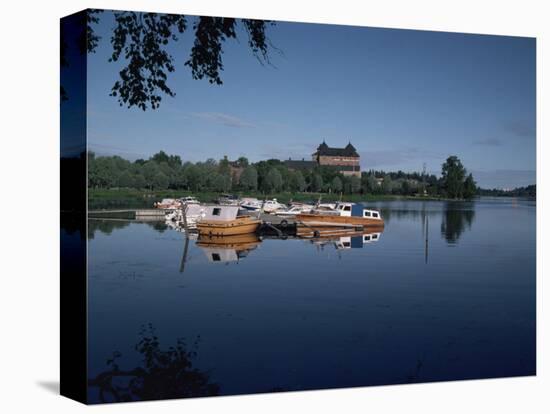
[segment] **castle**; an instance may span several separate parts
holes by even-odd
[[[288,159],[285,163],[289,169],[299,170],[302,169],[311,169],[318,165],[325,166],[329,166],[334,168],[340,173],[346,176],[354,176],[361,177],[360,164],[360,157],[353,145],[349,142],[347,146],[343,148],[329,147],[324,140],[312,155],[312,161],[300,160],[294,160]]]

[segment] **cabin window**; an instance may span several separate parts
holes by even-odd
[[[368,236],[365,236],[365,241],[369,241],[371,239],[370,236],[366,235]]]
[[[371,212],[369,211],[364,211],[364,216],[367,217],[371,217]]]
[[[343,245],[345,247],[350,247],[351,245],[351,243],[349,242],[344,242]]]
[[[215,261],[221,261],[221,258],[219,254],[217,253],[213,253],[212,256],[212,260]]]
[[[346,206],[342,209],[345,211],[351,211],[351,207],[350,206]]]
[[[372,239],[374,240],[378,238],[378,235],[372,235]]]
[[[378,218],[379,217],[378,213],[373,212],[372,215],[374,218]]]
[[[212,214],[212,215],[216,216],[220,216],[221,214],[221,208],[214,208]]]

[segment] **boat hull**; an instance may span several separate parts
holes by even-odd
[[[344,224],[345,225],[354,225],[368,227],[383,227],[384,223],[383,219],[374,219],[365,217],[349,216],[318,214],[313,214],[304,213],[296,215],[296,220],[305,223],[315,223],[319,225],[323,223],[330,225]]]
[[[255,219],[246,217],[241,219],[239,217],[234,220],[225,221],[209,220],[200,220],[196,225],[199,234],[210,236],[231,236],[244,234],[255,233],[262,221]]]

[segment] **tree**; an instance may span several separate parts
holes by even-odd
[[[275,192],[280,191],[283,184],[282,178],[281,174],[277,168],[272,168],[267,175],[265,179],[264,186],[264,191],[269,192]]]
[[[256,168],[252,166],[247,166],[244,170],[241,175],[239,183],[245,190],[256,190],[258,186],[258,174]]]
[[[121,106],[136,107],[143,109],[158,109],[163,95],[174,97],[175,93],[167,83],[168,74],[175,71],[174,57],[167,50],[179,40],[179,36],[188,31],[188,26],[191,21],[194,40],[189,57],[183,64],[190,69],[193,79],[207,79],[211,84],[222,85],[221,78],[223,45],[227,39],[237,39],[237,31],[239,24],[248,36],[247,45],[261,64],[269,63],[269,51],[272,46],[267,36],[267,27],[276,24],[271,21],[200,16],[194,17],[179,15],[123,11],[112,12],[115,20],[110,39],[112,53],[109,62],[123,62],[122,68],[119,72],[119,77],[112,87],[110,95],[117,98]],[[77,46],[81,54],[94,52],[102,38],[95,33],[95,26],[100,23],[102,11],[92,9],[82,12],[82,33],[77,34]],[[63,25],[61,31],[61,66],[69,66],[68,57],[67,31]],[[67,93],[62,86],[61,91],[62,99],[68,99]]]
[[[147,185],[147,183],[145,179],[142,174],[136,174],[133,178],[133,184],[134,188],[139,189],[145,188]]]
[[[249,166],[249,161],[246,157],[242,156],[237,159],[237,165],[242,168],[245,168]]]
[[[298,192],[302,192],[305,190],[306,186],[306,182],[304,177],[301,171],[294,171],[290,176],[290,187],[292,191]]]
[[[129,172],[130,171],[125,171],[123,172],[122,172],[118,179],[118,187],[126,188],[130,188],[134,186],[134,180],[132,176]]]
[[[463,194],[464,184],[464,180],[466,173],[466,171],[461,162],[457,156],[449,156],[446,161],[442,166],[442,186],[448,198],[461,198]]]
[[[222,160],[221,159],[218,165],[218,172],[223,175],[230,175],[231,171],[231,169],[229,161],[226,155]]]
[[[196,165],[189,163],[184,168],[183,173],[183,180],[186,184],[186,185],[189,190],[196,191],[200,189],[201,183],[201,175],[199,169]]]
[[[159,171],[160,172],[157,172],[152,181],[152,185],[155,189],[162,190],[167,189],[169,184],[169,180],[168,178],[163,172]]]
[[[390,175],[386,174],[383,178],[382,187],[384,193],[387,194],[391,194],[393,189],[393,183],[391,178]]]
[[[341,178],[337,176],[335,177],[334,177],[331,183],[331,187],[332,191],[337,192],[343,191],[342,190],[342,186],[343,186]]]
[[[324,184],[321,175],[317,174],[314,174],[312,179],[311,186],[311,190],[315,192],[318,192],[322,190]]]
[[[477,186],[471,173],[466,177],[464,184],[463,197],[467,199],[469,199],[473,198],[476,194],[477,190]]]
[[[361,188],[361,179],[356,176],[351,176],[350,179],[350,187],[351,193],[356,193],[360,192]]]

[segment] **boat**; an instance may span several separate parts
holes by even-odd
[[[341,225],[383,227],[384,222],[379,211],[364,208],[363,206],[355,203],[350,203],[338,202],[334,210],[315,209],[308,213],[303,213],[296,215],[296,220],[303,224],[310,226],[337,226]]]
[[[168,198],[164,198],[166,199],[163,199],[159,202],[154,203],[154,207],[158,209],[170,210],[175,209],[181,208],[182,202],[178,199]]]
[[[251,211],[259,211],[261,208],[263,203],[259,200],[256,198],[243,198],[240,203],[240,207],[246,210]]]
[[[197,221],[204,217],[205,215],[206,208],[198,204],[187,204],[178,209],[170,210],[166,211],[165,218],[167,223],[169,222],[177,224],[179,227],[184,228],[186,220],[188,229],[195,229]],[[184,219],[184,213],[185,215],[185,221]]]
[[[196,198],[192,196],[187,196],[179,199],[183,203],[188,205],[193,204],[200,204],[197,198]]]
[[[218,198],[217,202],[221,205],[230,206],[238,206],[240,203],[239,197],[235,195],[229,194],[221,194]]]
[[[248,255],[250,251],[254,250],[261,242],[257,235],[253,233],[246,234],[222,237],[212,237],[200,235],[197,241],[196,245],[201,248],[210,262],[220,262],[224,263],[238,261]]]
[[[273,213],[278,216],[288,217],[292,217],[302,213],[305,213],[310,211],[314,208],[313,207],[312,205],[304,204],[295,204],[286,209],[277,210]]]
[[[212,206],[205,206],[205,212],[204,217],[197,221],[196,225],[200,235],[217,236],[230,236],[251,233],[255,233],[262,221],[248,215],[239,215],[239,206],[228,206],[214,205]]]
[[[284,204],[278,202],[276,198],[275,198],[271,200],[265,200],[262,205],[262,210],[267,213],[273,213],[279,210],[286,210],[288,207]]]

